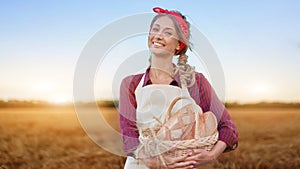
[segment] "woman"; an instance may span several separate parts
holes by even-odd
[[[224,106],[217,97],[211,86],[205,77],[201,73],[195,72],[187,63],[187,58],[186,53],[189,47],[189,36],[190,38],[189,24],[184,16],[178,12],[165,10],[160,8],[154,8],[153,10],[158,14],[152,19],[148,40],[148,46],[151,52],[150,65],[145,73],[129,76],[123,79],[120,91],[119,116],[121,132],[123,139],[123,145],[124,151],[128,156],[126,161],[125,168],[160,168],[164,167],[171,168],[194,168],[211,162],[218,158],[221,153],[233,150],[237,147],[238,137],[236,127]],[[218,140],[211,151],[207,151],[203,149],[197,149],[192,151],[181,157],[172,158],[167,155],[162,156],[164,163],[158,156],[154,156],[137,159],[134,153],[140,144],[139,137],[139,129],[148,126],[154,126],[158,123],[159,119],[164,119],[166,110],[172,100],[181,94],[183,86],[187,86],[189,94],[202,109],[205,112],[210,111],[214,113],[218,121],[218,128],[219,136]],[[172,63],[173,57],[179,55],[177,66]]]

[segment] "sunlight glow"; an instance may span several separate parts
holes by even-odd
[[[270,90],[270,86],[265,83],[261,82],[259,83],[258,83],[251,85],[250,90],[250,91],[252,94],[256,94],[260,95],[268,93]]]
[[[53,89],[54,87],[51,83],[47,82],[40,82],[33,84],[32,87],[33,90],[41,92],[47,92]]]
[[[63,104],[69,102],[69,99],[67,97],[63,96],[56,96],[52,98],[51,97],[50,102],[52,102],[58,104]]]

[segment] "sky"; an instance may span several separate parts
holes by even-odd
[[[152,8],[158,6],[172,10],[177,10],[186,15],[189,21],[203,33],[215,50],[223,69],[225,80],[225,101],[246,102],[272,101],[295,102],[300,102],[300,65],[300,10],[300,1],[293,0],[281,1],[277,0],[245,1],[209,1],[177,0],[169,1],[165,0],[147,1],[136,0],[130,1],[81,1],[77,0],[71,1],[39,1],[35,0],[19,1],[0,1],[0,21],[1,25],[0,32],[0,99],[6,100],[13,99],[24,99],[45,100],[58,103],[73,100],[73,81],[76,64],[87,42],[101,29],[112,22],[124,17],[136,14],[152,12]],[[95,88],[95,99],[110,99],[111,95],[112,82],[108,79],[96,80],[95,85],[102,83],[101,89]],[[124,42],[123,45],[130,43],[137,46],[144,43],[142,38],[137,38],[131,41]],[[106,77],[114,77],[114,71]],[[145,56],[146,61],[149,56]]]

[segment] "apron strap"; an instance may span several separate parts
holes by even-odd
[[[184,85],[181,86],[182,90],[182,96],[186,97],[190,97],[191,98],[190,94],[187,87]]]
[[[144,73],[136,89],[135,90],[135,94],[136,96],[136,92],[142,88],[144,82],[145,74],[147,73]]]

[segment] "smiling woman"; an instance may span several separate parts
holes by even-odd
[[[175,27],[173,22],[172,21],[172,20],[165,16],[155,22],[155,24],[151,27],[150,34],[148,41],[148,45],[150,49],[153,54],[160,53],[166,53],[166,55],[169,55],[171,53],[175,53],[179,48],[178,35],[176,34],[176,30],[173,28]],[[164,26],[165,25],[172,25],[172,27]],[[161,37],[165,37],[164,40],[162,40],[163,38]]]
[[[130,75],[123,79],[120,87],[119,112],[120,134],[121,132],[124,154],[128,155],[125,165],[125,169],[140,168],[194,168],[212,162],[216,159],[225,151],[229,151],[237,149],[238,139],[237,131],[235,125],[224,106],[218,98],[212,87],[202,73],[197,72],[187,63],[188,57],[186,53],[190,46],[189,40],[190,38],[190,25],[185,16],[176,11],[170,11],[159,8],[154,8],[153,11],[158,14],[152,19],[148,36],[148,46],[150,53],[150,62],[148,68],[142,73]],[[205,136],[206,140],[202,142],[196,133],[202,129],[198,126],[206,126],[206,124],[217,128],[215,134],[212,133]],[[198,116],[203,112],[206,115],[211,114],[218,122],[213,123],[201,121],[201,125],[198,125],[199,120]],[[191,116],[187,116],[181,108],[190,105],[194,105],[198,107],[189,109]],[[171,125],[178,123],[174,121],[178,121],[179,128],[186,128],[178,130]],[[182,133],[191,133],[196,132],[189,137],[182,136]],[[176,66],[173,62],[173,58],[178,56],[178,61]],[[188,98],[192,103],[181,101],[182,98]],[[165,132],[162,126],[166,126],[170,132]],[[168,138],[158,137],[163,135],[168,136]],[[208,149],[204,146],[213,146]],[[176,150],[171,148],[176,145]],[[177,117],[175,111],[179,112]],[[180,103],[177,103],[179,97]],[[173,122],[171,118],[175,119]]]

